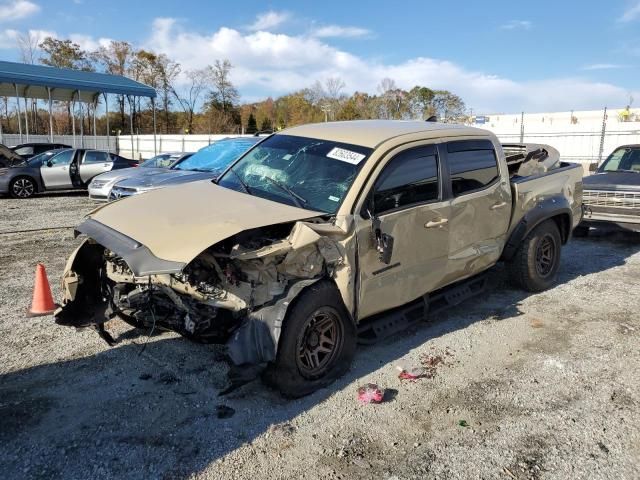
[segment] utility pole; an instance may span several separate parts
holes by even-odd
[[[327,104],[323,104],[321,107],[321,111],[323,111],[325,115],[325,123],[328,122],[328,113],[331,112],[331,106]]]
[[[607,107],[604,108],[604,109],[602,125],[600,143],[599,149],[598,160],[597,165],[599,166],[602,160],[606,130],[607,114]]]

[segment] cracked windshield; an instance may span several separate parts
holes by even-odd
[[[276,135],[263,141],[235,164],[221,177],[218,183],[223,186],[282,203],[286,203],[302,208],[332,214],[336,212],[352,183],[363,162],[370,154],[372,149],[360,146],[310,138],[285,135]]]

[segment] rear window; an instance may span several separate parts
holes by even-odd
[[[453,197],[457,197],[489,186],[499,178],[499,173],[495,151],[492,143],[488,140],[453,141],[447,144],[447,162],[449,167]]]
[[[84,158],[83,163],[87,164],[90,163],[94,163],[109,162],[109,156],[107,152],[101,151],[86,151]]]

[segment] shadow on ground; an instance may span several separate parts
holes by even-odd
[[[92,357],[72,359],[10,373],[0,377],[0,462],[5,478],[185,478],[204,469],[213,462],[268,431],[275,424],[285,424],[349,385],[430,340],[487,318],[502,319],[521,314],[519,305],[528,295],[508,286],[504,268],[496,267],[489,291],[483,300],[466,302],[439,318],[402,333],[373,346],[361,348],[351,372],[331,386],[303,399],[285,400],[259,382],[253,382],[224,397],[217,396],[226,383],[226,365],[220,361],[221,348],[196,344],[168,335],[155,336],[140,355],[144,339],[104,351]],[[559,282],[567,282],[577,277],[623,265],[628,257],[640,251],[640,235],[612,234],[574,241],[565,251]],[[218,405],[230,406],[236,413],[229,418],[218,418]]]

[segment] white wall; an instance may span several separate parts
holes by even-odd
[[[147,159],[154,156],[154,151],[158,153],[165,152],[194,152],[219,140],[225,138],[245,136],[252,136],[250,135],[224,134],[200,135],[156,135],[156,144],[154,149],[154,135],[119,135],[118,140],[120,154],[128,158],[141,159]]]
[[[543,143],[548,144],[558,149],[563,159],[588,164],[598,160],[604,114],[604,110],[593,111],[555,112],[528,114],[524,113],[524,141],[532,143]],[[603,159],[618,146],[631,143],[640,143],[640,109],[632,109],[632,121],[622,122],[619,116],[622,109],[607,110],[606,128],[603,149]],[[486,124],[473,124],[473,126],[486,129],[495,133],[502,142],[518,142],[520,138],[521,124],[521,114],[488,114],[489,120]],[[575,120],[572,124],[572,115]]]

